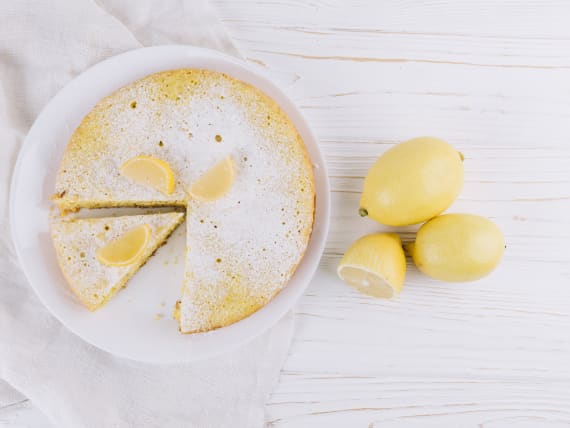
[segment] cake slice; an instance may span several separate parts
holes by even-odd
[[[60,267],[71,289],[88,309],[95,310],[101,307],[119,290],[124,287],[128,281],[159,247],[163,245],[171,234],[184,219],[184,213],[166,213],[83,219],[60,219],[52,224],[51,234]]]

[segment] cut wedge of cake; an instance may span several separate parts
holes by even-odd
[[[184,213],[166,213],[83,219],[62,219],[52,223],[51,234],[60,267],[71,289],[88,309],[95,310],[101,307],[119,290],[125,286],[128,281],[159,247],[164,244],[169,236],[184,219]]]

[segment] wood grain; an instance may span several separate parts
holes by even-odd
[[[561,427],[570,425],[570,256],[567,246],[570,233],[570,3],[561,1],[470,1],[432,0],[423,1],[219,0],[212,1],[243,54],[270,74],[303,110],[320,140],[331,178],[333,206],[332,226],[320,270],[299,305],[295,339],[279,382],[267,405],[267,426],[276,428],[323,427]],[[359,194],[365,172],[378,156],[395,143],[419,135],[434,135],[448,140],[465,154],[465,187],[450,211],[483,214],[499,224],[506,236],[507,250],[502,265],[490,276],[474,284],[445,284],[425,278],[409,263],[405,289],[395,301],[376,301],[354,292],[339,281],[333,272],[340,256],[352,240],[367,232],[389,229],[357,216]],[[30,404],[20,403],[0,410],[0,426],[47,427]],[[412,240],[417,226],[397,229],[405,240]]]
[[[425,2],[321,1],[214,2],[243,53],[268,71],[303,109],[319,137],[328,167],[333,191],[333,220],[325,256],[319,273],[299,305],[296,337],[279,383],[267,406],[268,427],[570,426],[570,368],[570,253],[564,247],[570,235],[570,69],[570,29],[562,21],[570,12],[568,3],[487,1],[479,2],[426,1]],[[508,246],[503,264],[493,275],[475,284],[444,284],[424,278],[409,264],[405,290],[397,300],[389,302],[371,300],[345,287],[333,273],[339,257],[350,242],[366,232],[389,229],[355,215],[364,175],[377,156],[397,142],[419,135],[435,135],[447,139],[465,154],[465,188],[449,211],[481,213],[497,222],[504,231]],[[403,239],[411,240],[416,227],[400,228]]]

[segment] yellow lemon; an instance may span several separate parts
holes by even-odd
[[[133,158],[125,162],[120,169],[120,174],[138,183],[151,187],[160,191],[165,194],[172,194],[175,184],[174,174],[170,166],[166,161],[149,156],[142,155]]]
[[[440,139],[428,137],[420,137],[399,144],[385,152],[370,169],[366,177],[361,198],[359,212],[361,216],[367,216],[381,223],[392,226],[402,226],[423,222],[439,214],[449,207],[458,195],[463,185],[463,157],[452,146]]]
[[[420,271],[433,278],[453,282],[473,281],[485,276],[491,272],[499,263],[503,254],[505,246],[503,235],[497,226],[486,218],[480,216],[467,214],[447,214],[435,218],[422,225],[417,234],[415,243],[406,245],[406,249],[413,258],[414,262]]]
[[[197,200],[206,202],[218,199],[225,195],[230,189],[234,179],[234,167],[232,158],[228,156],[207,171],[193,183],[189,189],[189,193],[192,198]]]
[[[379,298],[391,298],[395,293],[399,293],[403,286],[406,268],[406,260],[399,235],[392,233],[377,233],[364,236],[353,243],[348,249],[341,260],[337,269],[338,276],[351,286],[364,293]]]
[[[109,266],[126,266],[135,262],[143,253],[145,248],[149,242],[151,233],[151,229],[148,224],[144,224],[130,230],[121,236],[111,241],[105,246],[98,249],[96,253],[96,258],[102,263]]]

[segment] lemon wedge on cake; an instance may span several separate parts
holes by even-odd
[[[59,265],[72,290],[89,310],[99,309],[120,289],[124,287],[128,281],[148,259],[166,240],[174,230],[184,219],[184,213],[162,213],[114,217],[83,219],[70,219],[60,220],[52,224],[51,233]]]
[[[141,257],[150,240],[151,234],[151,227],[147,224],[143,224],[132,229],[97,250],[96,255],[97,260],[106,265],[111,266],[126,266],[132,264]]]
[[[201,176],[190,186],[189,193],[192,198],[199,201],[206,202],[212,201],[223,197],[229,190],[234,180],[234,166],[231,157],[226,157],[215,165]]]
[[[404,282],[406,267],[406,260],[399,235],[392,233],[377,233],[364,236],[353,243],[343,256],[337,270],[339,277],[349,285],[366,294],[380,298],[390,298],[401,291]]]
[[[173,193],[175,184],[174,174],[170,166],[166,161],[149,156],[140,155],[124,162],[120,169],[121,175],[143,185],[153,188],[168,195]]]

